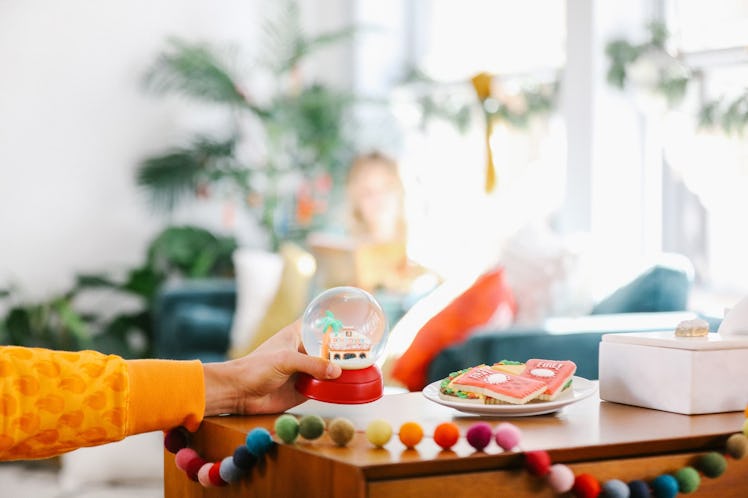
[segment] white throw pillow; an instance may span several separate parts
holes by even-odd
[[[230,338],[230,350],[235,351],[241,351],[247,349],[251,343],[258,325],[264,316],[279,287],[283,268],[283,258],[279,254],[266,251],[242,248],[235,251],[233,255],[237,289],[236,308]]]

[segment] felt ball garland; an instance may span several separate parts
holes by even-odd
[[[576,498],[675,498],[678,493],[686,494],[698,492],[703,477],[713,479],[722,475],[728,466],[724,454],[713,451],[700,456],[693,465],[684,467],[670,474],[660,474],[650,481],[634,480],[626,483],[616,478],[601,482],[591,475],[584,473],[577,475],[566,465],[552,462],[549,454],[543,450],[524,451],[524,466],[531,475],[544,479],[556,494],[572,493]],[[175,465],[191,479],[206,487],[220,487],[235,482],[257,465],[276,444],[270,432],[263,428],[255,428],[248,432],[244,444],[237,447],[232,455],[215,462],[206,461],[189,445],[191,435],[184,427],[177,427],[165,433],[164,448],[175,455]],[[346,446],[353,438],[356,431],[352,422],[342,417],[335,418],[327,425],[318,415],[306,415],[298,419],[290,414],[282,414],[274,422],[274,435],[285,444],[293,444],[299,436],[309,441],[317,440],[327,430],[329,437],[338,446]],[[495,430],[487,422],[478,422],[469,427],[465,434],[466,441],[477,451],[482,451],[494,441],[505,451],[520,451],[521,431],[511,423],[499,423]],[[365,429],[366,438],[375,448],[381,448],[391,440],[393,433],[392,426],[385,420],[372,420]],[[461,434],[459,426],[452,422],[443,422],[434,429],[432,440],[444,450],[449,450],[459,441]],[[747,420],[740,433],[733,434],[726,440],[725,453],[735,460],[745,457],[748,452],[748,407],[746,411]],[[398,439],[407,448],[414,448],[423,440],[424,432],[420,424],[411,420],[399,428]]]

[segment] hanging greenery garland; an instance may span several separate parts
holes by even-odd
[[[679,55],[672,55],[666,49],[668,34],[666,27],[662,23],[654,22],[648,25],[649,40],[636,45],[625,39],[611,40],[605,48],[610,63],[606,78],[612,86],[622,89],[629,87],[641,88],[662,96],[671,108],[682,102],[691,83],[697,79],[697,73],[683,63]],[[732,100],[722,98],[703,103],[698,112],[699,127],[711,129],[718,128],[728,135],[735,133],[741,135],[748,125],[748,88],[743,94]]]

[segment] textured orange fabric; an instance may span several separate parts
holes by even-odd
[[[403,383],[411,391],[421,390],[426,384],[428,367],[432,360],[442,349],[466,339],[472,329],[488,322],[501,305],[508,307],[512,314],[516,313],[516,304],[511,290],[504,281],[502,269],[496,269],[481,275],[469,288],[433,317],[420,329],[410,346],[396,362],[391,373],[393,378]]]
[[[184,423],[194,429],[203,415],[204,387],[202,367],[199,362],[171,362],[158,360],[126,361],[119,357],[91,351],[67,352],[4,345],[0,350],[0,460],[44,458],[82,447],[120,440],[128,435],[157,428],[164,429]],[[175,376],[189,386],[173,387],[164,385],[172,383]],[[160,389],[151,388],[151,384],[162,384]]]

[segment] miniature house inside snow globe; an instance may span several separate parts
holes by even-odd
[[[381,397],[383,389],[381,373],[374,363],[385,348],[389,330],[384,312],[373,296],[361,289],[354,287],[336,287],[323,292],[308,305],[302,320],[302,340],[307,354],[324,358],[340,366],[344,371],[337,380],[320,380],[301,373],[296,384],[298,390],[307,397],[323,401],[348,404],[371,402]]]

